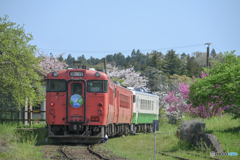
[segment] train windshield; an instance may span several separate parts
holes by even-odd
[[[64,80],[55,80],[49,79],[48,81],[47,79],[46,90],[48,92],[65,92],[66,90],[66,81]]]
[[[99,92],[106,93],[108,88],[108,81],[106,80],[91,80],[87,81],[87,92]]]

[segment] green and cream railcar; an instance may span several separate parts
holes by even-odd
[[[133,105],[133,118],[132,123],[134,124],[136,133],[137,132],[151,132],[152,130],[152,124],[153,120],[158,120],[159,108],[159,97],[156,95],[151,94],[143,92],[136,91],[132,91],[133,93],[134,102]]]

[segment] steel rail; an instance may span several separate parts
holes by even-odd
[[[189,159],[184,158],[176,156],[175,156],[168,154],[167,154],[163,152],[157,151],[157,153],[167,156],[169,156],[182,160],[191,160]]]
[[[70,158],[68,154],[64,151],[65,145],[63,145],[60,150],[64,155],[66,157],[68,158],[66,159],[72,160],[74,159]]]
[[[89,152],[90,152],[96,155],[100,158],[105,160],[109,160],[111,159],[107,158],[96,152],[91,149],[91,145],[89,145],[88,148]]]
[[[207,158],[208,158],[216,160],[222,160],[217,158],[216,158],[203,155],[196,154],[187,152],[185,152],[185,153],[197,156],[201,156]]]

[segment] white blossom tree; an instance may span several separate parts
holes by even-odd
[[[134,67],[129,68],[120,70],[118,67],[113,66],[110,64],[108,64],[107,67],[107,73],[109,77],[109,78],[113,79],[115,78],[124,80],[123,83],[125,85],[128,87],[132,87],[134,88],[141,87],[145,87],[148,81],[146,77],[144,76],[140,76],[140,72],[136,72],[134,71]]]
[[[68,66],[66,62],[64,61],[59,61],[58,58],[62,56],[65,53],[56,56],[55,58],[52,56],[46,55],[48,54],[41,53],[39,57],[42,59],[40,63],[41,68],[47,73],[60,70],[64,69]]]

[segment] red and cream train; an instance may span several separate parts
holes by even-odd
[[[133,105],[134,99],[133,92],[127,89],[117,85],[109,79],[105,73],[86,69],[68,69],[50,73],[47,75],[46,88],[46,108],[47,122],[49,126],[49,136],[52,140],[57,142],[80,143],[95,143],[101,141],[106,134],[111,137],[111,136],[130,133],[130,132],[135,133],[137,128],[132,124],[133,116]],[[147,128],[146,124],[143,128],[138,128],[138,131],[146,131],[151,129],[150,123]]]

